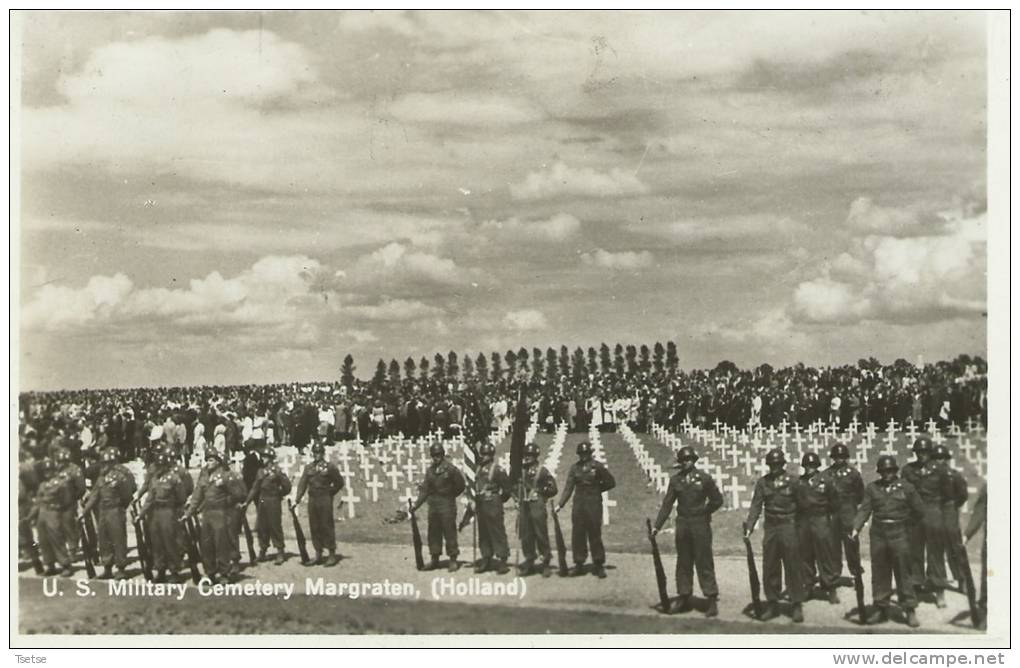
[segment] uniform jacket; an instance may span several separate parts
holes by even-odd
[[[325,461],[313,461],[305,466],[298,484],[297,495],[298,499],[302,498],[306,491],[311,495],[326,495],[333,496],[344,488],[345,482],[339,470],[335,465]]]
[[[94,486],[85,499],[85,511],[87,512],[98,505],[100,509],[122,509],[129,506],[138,486],[133,476],[129,470],[121,464],[116,464],[100,474]]]
[[[819,472],[811,476],[801,475],[798,487],[798,498],[797,502],[799,515],[804,517],[817,516],[826,516],[836,511],[839,505],[839,499],[836,486],[832,477]]]
[[[187,514],[192,515],[203,510],[218,510],[232,507],[243,502],[246,496],[246,492],[243,480],[239,474],[227,467],[220,466],[201,477],[188,503]]]
[[[709,517],[723,505],[723,498],[713,478],[708,474],[695,468],[686,472],[677,472],[670,479],[669,484],[655,523],[655,528],[659,530],[667,520],[675,504],[678,518],[692,518]]]
[[[464,478],[460,471],[452,464],[444,459],[438,466],[430,465],[426,472],[426,476],[419,489],[419,496],[414,505],[418,507],[428,498],[455,498],[463,492],[466,486]]]
[[[862,502],[864,493],[864,484],[860,473],[850,465],[829,466],[822,474],[828,477],[835,489],[838,502],[840,506],[851,505],[855,508]]]
[[[561,507],[568,501],[576,488],[579,496],[593,496],[601,498],[600,494],[615,488],[615,479],[604,464],[592,458],[583,462],[579,461],[572,465],[568,473],[564,490],[559,503]]]
[[[798,508],[798,493],[799,481],[784,470],[774,474],[770,473],[759,478],[755,486],[747,522],[747,527],[753,527],[763,510],[767,521],[787,521],[795,518]]]
[[[908,481],[897,478],[888,483],[878,480],[871,483],[866,487],[864,499],[854,520],[854,528],[858,532],[873,514],[875,523],[900,523],[918,521],[925,511],[922,500],[915,487]]]
[[[529,502],[539,501],[544,504],[545,500],[554,497],[558,491],[558,486],[554,477],[546,468],[536,463],[530,466],[526,465],[522,467],[522,477],[524,496],[524,501]]]
[[[923,464],[916,460],[907,464],[902,470],[902,478],[913,486],[924,502],[931,504],[940,505],[952,501],[953,497],[952,481],[944,468],[931,459]]]
[[[479,466],[476,472],[475,487],[476,498],[480,500],[494,500],[499,499],[501,503],[507,501],[512,495],[511,483],[508,475],[497,462],[493,461],[483,466]]]
[[[245,501],[246,504],[260,498],[269,498],[278,499],[288,494],[292,487],[290,479],[277,465],[264,466],[258,470],[251,488]]]

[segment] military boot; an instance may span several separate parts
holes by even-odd
[[[906,622],[908,626],[912,628],[916,628],[920,627],[920,623],[917,618],[916,613],[914,609],[907,609],[906,612]]]
[[[493,563],[493,569],[497,574],[502,575],[508,573],[510,569],[506,563],[504,559],[496,559]]]
[[[888,615],[886,607],[879,607],[871,613],[866,619],[866,623],[870,625],[883,623],[888,620]]]
[[[283,550],[279,550],[275,558],[274,563],[276,565],[283,565],[285,562],[285,555]]]
[[[125,570],[121,569],[118,569],[116,574],[114,578],[116,580],[125,580],[129,578]]]
[[[267,548],[261,547],[258,554],[257,562],[262,562],[266,560],[267,556]]]
[[[547,578],[551,577],[553,570],[551,566],[551,562],[548,560],[543,561],[542,570],[541,574],[543,578]]]
[[[571,577],[575,577],[584,575],[585,571],[584,564],[577,564],[570,570],[569,574]]]
[[[778,608],[776,602],[768,602],[764,611],[760,617],[759,616],[760,621],[768,621],[773,619],[779,616]]]
[[[324,561],[322,551],[317,551],[315,558],[312,562],[312,565],[317,565],[315,566],[323,565]]]
[[[98,579],[108,580],[112,578],[113,576],[112,568],[109,566],[104,566],[103,572]]]
[[[836,605],[840,603],[840,601],[837,590],[835,586],[834,586],[828,590],[828,595],[827,597],[830,604]]]
[[[45,569],[44,574],[46,576],[54,576],[58,575],[59,571],[55,565],[51,564]]]
[[[482,558],[476,566],[474,570],[475,574],[479,574],[487,572],[491,567],[490,563],[490,559],[486,558]]]
[[[718,616],[718,609],[717,598],[711,596],[708,600],[708,606],[704,616],[710,618]]]
[[[518,575],[523,577],[531,574],[535,563],[529,559],[522,562],[518,568]]]
[[[74,573],[73,567],[69,564],[65,566],[61,572],[61,576],[66,578],[67,577],[72,577]]]
[[[794,603],[792,611],[792,621],[795,623],[804,623],[804,618],[803,611],[801,603]]]
[[[934,596],[935,600],[935,604],[937,608],[942,609],[946,608],[946,604],[943,590],[937,589]]]
[[[429,571],[438,570],[440,566],[440,560],[438,555],[433,555],[431,558],[430,563],[426,565],[424,570]]]
[[[691,610],[690,597],[688,596],[680,596],[673,602],[668,611],[669,614],[679,614]]]
[[[160,569],[157,573],[153,581],[156,583],[165,583],[167,580],[166,573],[165,569]]]
[[[455,557],[451,557],[449,561],[448,568],[448,572],[454,572],[458,571],[460,567],[460,563]]]
[[[603,564],[595,564],[594,567],[593,574],[597,576],[600,579],[606,579],[607,575]]]
[[[339,563],[340,559],[338,555],[335,552],[331,551],[327,560],[326,561],[325,565],[329,567],[335,566]]]

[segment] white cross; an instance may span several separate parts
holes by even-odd
[[[881,452],[881,454],[896,457],[897,453],[894,446],[895,439],[889,439],[887,438],[885,442],[886,446]]]
[[[373,474],[371,480],[365,482],[366,487],[369,489],[373,503],[378,502],[378,492],[380,488],[384,487],[384,483],[379,480],[377,475]]]
[[[339,471],[346,481],[346,479],[351,479],[355,476],[353,472],[346,464],[341,467],[339,467]]]
[[[798,429],[795,436],[792,440],[793,444],[796,446],[798,453],[803,453],[803,444],[805,441],[804,437],[801,435],[799,429]]]
[[[965,456],[967,460],[973,462],[975,458],[974,459],[975,446],[968,437],[964,437],[958,447],[958,448]]]
[[[373,465],[371,461],[367,456],[361,460],[360,467],[362,473],[362,477],[367,480],[372,470]]]
[[[759,462],[756,467],[758,472],[759,476],[765,476],[769,471],[769,467],[763,462]]]
[[[925,425],[927,433],[934,434],[937,430],[937,425],[934,420],[930,418]]]
[[[858,431],[859,423],[856,417],[851,420],[848,426],[848,431],[851,435],[855,435]]]
[[[740,484],[737,476],[731,474],[729,477],[730,482],[726,487],[731,496],[731,507],[734,509],[741,509],[740,498],[740,492],[748,490],[746,486]]]
[[[798,422],[794,422],[792,428],[791,428],[795,435],[799,436],[801,432],[801,427],[799,423]]]
[[[838,426],[836,423],[832,423],[829,427],[828,433],[834,438],[836,438],[838,434]]]
[[[383,449],[377,456],[378,461],[382,463],[384,467],[390,463],[393,459],[388,450]]]
[[[894,433],[890,431],[886,433],[885,444],[886,442],[886,451],[892,451],[895,455],[895,450],[894,446],[896,441],[896,438]]]
[[[918,432],[917,426],[911,418],[905,430],[911,442],[912,442],[916,439]]]
[[[745,475],[750,476],[752,475],[752,468],[756,463],[756,459],[752,457],[751,452],[749,451],[744,451],[744,456],[742,460],[741,460],[744,465]]]
[[[341,466],[348,467],[350,463],[350,454],[346,448],[341,448],[337,458]]]
[[[958,436],[962,433],[959,427],[954,421],[950,426],[948,432],[950,436]]]
[[[616,500],[609,499],[608,492],[602,492],[603,502],[603,525],[609,525],[610,519],[609,508],[618,506]]]
[[[392,490],[395,491],[398,489],[398,481],[404,477],[399,468],[394,466],[384,474],[389,478],[391,482]]]
[[[987,476],[987,468],[986,470],[987,461],[986,457],[983,453],[979,451],[975,457],[974,463],[977,469],[978,475],[983,478]]]
[[[409,501],[412,502],[417,498],[413,491],[411,487],[405,487],[405,493],[398,498],[401,504],[401,509],[407,506]]]
[[[897,426],[895,419],[890,419],[887,425],[887,433],[895,433]]]
[[[717,417],[713,424],[715,431],[718,432],[720,428],[723,424]]]
[[[353,486],[349,486],[345,488],[345,492],[341,498],[347,507],[348,519],[353,519],[355,516],[355,504],[361,501],[361,498],[354,494]]]
[[[932,440],[935,445],[941,445],[946,440],[944,436],[940,432],[936,432],[932,437]]]

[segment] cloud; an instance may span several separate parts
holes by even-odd
[[[502,321],[506,327],[519,331],[530,331],[547,329],[549,325],[544,314],[540,311],[535,309],[524,309],[507,312]]]
[[[809,341],[805,333],[797,329],[797,325],[783,308],[777,308],[760,313],[752,319],[720,325],[711,322],[699,330],[697,337],[703,340],[721,340],[730,344],[750,344],[766,346],[771,350],[804,348]]]
[[[419,122],[443,124],[457,124],[477,126],[510,125],[540,121],[543,117],[541,111],[525,100],[497,95],[488,95],[468,93],[461,91],[449,91],[441,93],[413,93],[404,95],[398,98],[388,107],[389,113],[398,119],[407,122]]]
[[[916,207],[908,208],[885,207],[877,205],[868,197],[860,197],[852,203],[847,219],[847,224],[852,231],[859,233],[901,237],[944,233],[949,222],[931,212],[926,212]]]
[[[651,266],[654,258],[650,251],[627,251],[612,253],[599,248],[591,253],[582,253],[581,262],[587,265],[610,269],[620,269],[633,270]]]
[[[803,223],[788,217],[770,214],[750,214],[744,215],[709,217],[693,217],[672,221],[645,221],[628,223],[625,227],[628,231],[649,234],[667,239],[672,242],[680,244],[694,244],[706,242],[745,240],[757,240],[760,245],[787,245],[789,240],[796,239],[800,241],[811,232],[811,228]]]
[[[575,236],[581,228],[581,223],[577,218],[569,214],[559,213],[546,220],[522,220],[515,217],[505,220],[492,220],[484,222],[479,228],[488,239],[497,236],[506,241],[515,242],[548,241],[559,242]]]
[[[358,343],[369,343],[379,341],[378,337],[370,330],[352,329],[347,329],[340,332],[340,335],[346,338],[353,340]]]
[[[443,309],[426,304],[419,300],[387,299],[378,304],[346,306],[342,307],[341,313],[352,317],[358,320],[396,322],[422,319],[443,314]]]
[[[459,268],[453,260],[425,252],[413,250],[404,244],[393,242],[369,254],[359,258],[346,273],[345,281],[350,285],[367,287],[371,286],[377,291],[385,291],[386,287],[412,284],[416,285],[427,284],[435,286],[449,286],[461,284],[466,280],[465,272]]]
[[[109,318],[132,291],[133,282],[123,274],[119,273],[112,276],[92,276],[84,287],[77,289],[55,284],[44,285],[36,291],[34,299],[22,308],[21,313],[22,326],[30,330],[35,329],[57,330],[66,326],[78,326],[100,319]]]
[[[599,172],[589,167],[573,168],[562,162],[557,162],[546,169],[529,173],[521,183],[511,185],[511,194],[516,199],[528,200],[533,199],[545,199],[563,196],[619,197],[648,193],[649,189],[636,175],[614,167],[608,172]]]

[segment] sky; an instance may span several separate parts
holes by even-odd
[[[529,349],[676,341],[682,366],[851,363],[862,357],[932,360],[986,352],[986,43],[984,14],[940,12],[358,12],[20,13],[20,233],[20,388],[26,389],[335,380],[343,355],[353,354],[361,377],[370,377],[378,359]]]

